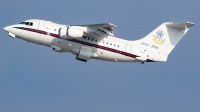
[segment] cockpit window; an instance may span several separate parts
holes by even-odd
[[[26,22],[25,25],[29,25],[29,22]]]
[[[21,22],[20,24],[25,24],[25,22]]]
[[[22,22],[19,24],[23,24],[29,26],[33,26],[33,23],[31,22]]]
[[[32,26],[33,24],[31,21],[29,25]]]

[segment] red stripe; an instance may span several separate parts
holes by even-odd
[[[39,33],[42,34],[48,34],[46,32],[39,30],[29,28],[25,28],[25,30],[26,30]]]
[[[94,44],[78,40],[74,39],[67,39],[70,41],[76,42],[82,44],[98,48],[112,52],[124,55],[125,56],[126,56],[130,57],[135,58],[139,56],[125,52],[110,48]],[[18,27],[14,27],[16,28],[23,29],[28,31],[37,32],[38,33],[47,35],[47,32],[35,29],[28,28]],[[59,38],[59,35],[52,33],[50,33],[50,36],[54,37]],[[155,61],[148,59],[145,61],[150,62],[155,62]]]
[[[60,37],[56,34],[50,33],[50,37],[51,36],[58,38]]]
[[[138,57],[138,56],[128,53],[114,49],[102,46],[89,43],[78,40],[74,39],[69,39],[69,41],[77,42],[78,43],[90,46],[98,48],[109,51],[116,53],[117,53],[130,57],[134,58]],[[118,51],[119,51],[119,52],[118,53]]]

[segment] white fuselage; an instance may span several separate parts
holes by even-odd
[[[92,52],[90,58],[95,59],[110,61],[117,62],[153,62],[153,60],[151,59],[146,59],[144,60],[140,57],[145,57],[145,50],[142,48],[132,44],[131,41],[129,41],[110,36],[109,36],[105,38],[98,39],[100,38],[90,37],[74,38],[64,39],[60,38],[58,32],[59,28],[65,27],[67,25],[62,25],[47,21],[39,20],[34,20],[33,25],[18,24],[7,27],[6,31],[10,33],[16,37],[27,41],[41,45],[47,46],[53,48],[55,51],[60,52],[70,52],[77,56],[77,58],[81,51],[79,50],[84,49],[91,49]]]

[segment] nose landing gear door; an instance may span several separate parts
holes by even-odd
[[[38,27],[39,30],[44,30],[45,24],[45,22],[41,21],[40,20]]]

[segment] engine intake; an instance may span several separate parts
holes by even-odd
[[[87,36],[86,35],[83,31],[73,27],[67,27],[63,28],[60,28],[59,31],[59,37],[63,39],[76,38],[82,38],[83,36]]]

